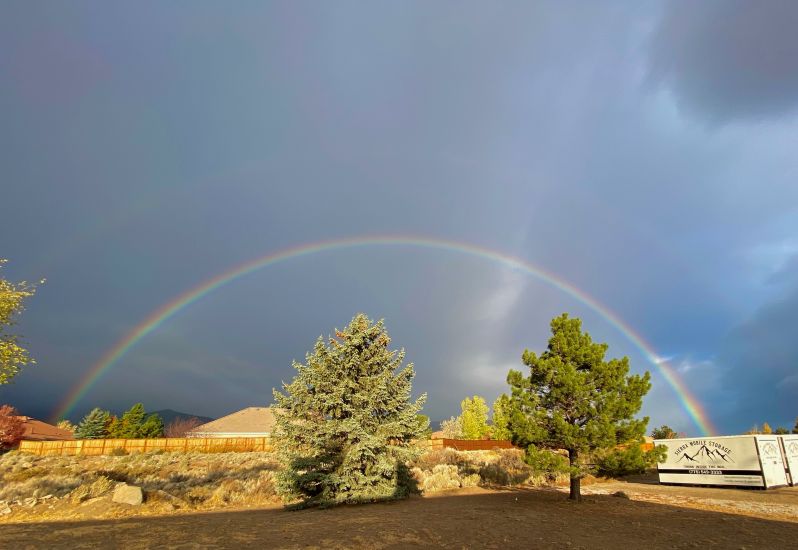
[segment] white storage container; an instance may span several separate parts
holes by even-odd
[[[788,485],[786,471],[779,436],[773,435],[742,435],[699,438],[654,440],[655,445],[663,445],[667,447],[666,461],[657,465],[660,483],[667,484],[677,484],[754,487],[768,488]]]

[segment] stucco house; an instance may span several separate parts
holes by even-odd
[[[193,428],[186,433],[186,437],[195,438],[234,438],[257,437],[269,437],[275,429],[276,421],[273,407],[249,407]]]

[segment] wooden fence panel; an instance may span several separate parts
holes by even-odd
[[[468,440],[446,439],[442,439],[443,447],[452,448],[459,451],[471,451],[482,450],[505,449],[515,448],[510,440]]]
[[[112,454],[117,449],[130,453],[140,453],[156,451],[177,452],[235,452],[272,451],[273,447],[269,437],[250,438],[240,437],[238,438],[171,438],[149,439],[102,439],[58,441],[20,441],[19,450],[25,452],[42,456],[55,455],[78,455],[95,456]]]

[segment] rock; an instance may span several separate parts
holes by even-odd
[[[143,500],[143,493],[140,487],[129,485],[125,483],[120,483],[114,490],[112,500],[113,502],[137,506],[142,504]]]
[[[630,497],[625,492],[621,491],[617,491],[614,493],[612,493],[612,496],[620,498],[627,499],[627,501]]]
[[[27,469],[32,467],[32,463],[30,462],[24,461],[19,464],[20,467],[24,469]]]

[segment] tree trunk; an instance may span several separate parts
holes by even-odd
[[[569,455],[570,473],[570,491],[569,498],[570,500],[581,501],[581,472],[578,472],[577,468],[578,456],[578,451],[569,449],[568,451]]]

